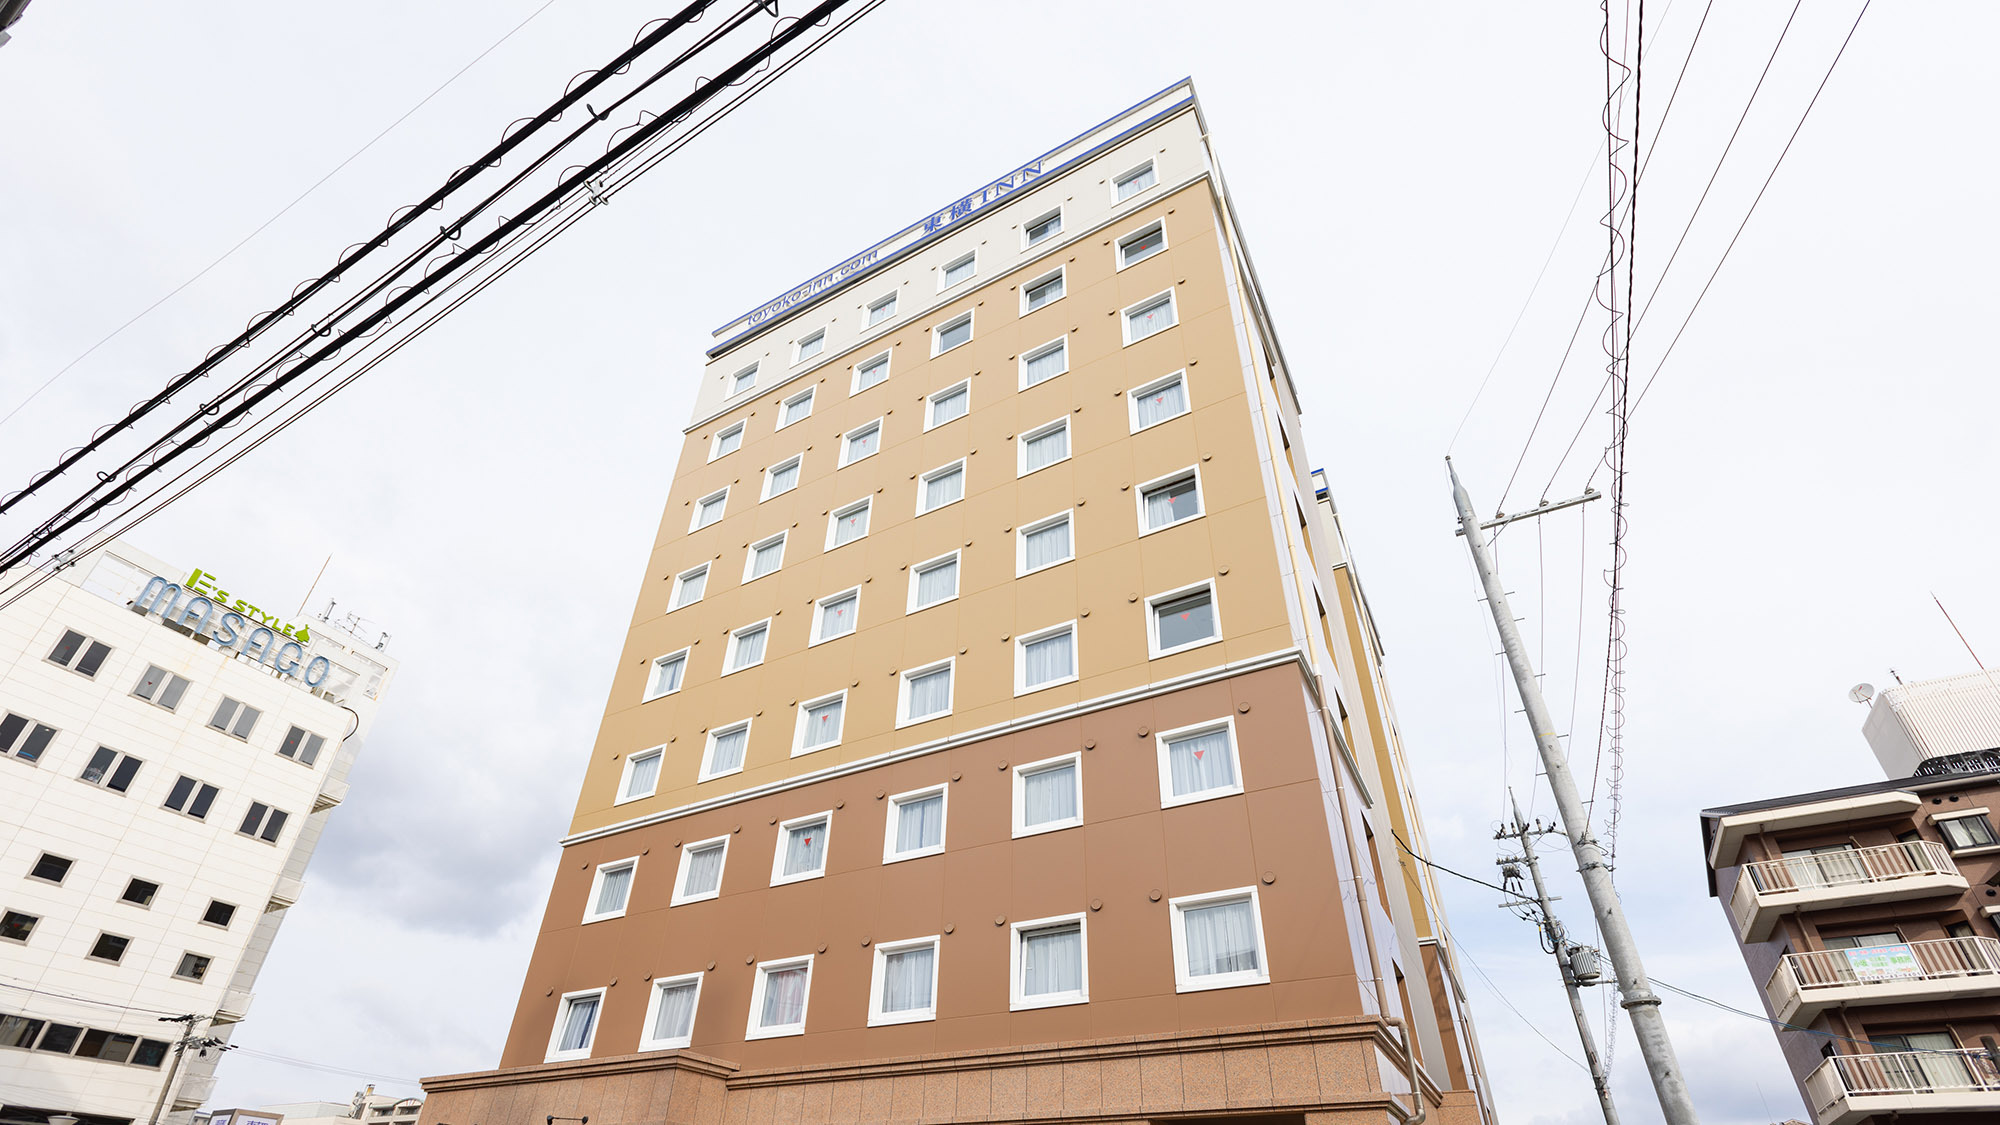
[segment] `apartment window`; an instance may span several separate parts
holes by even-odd
[[[731,378],[731,396],[740,394],[750,389],[755,385],[758,372],[758,366],[754,364],[737,372]]]
[[[1125,309],[1123,318],[1124,344],[1129,345],[1159,333],[1178,324],[1173,292],[1170,290]]]
[[[664,759],[664,747],[658,747],[632,754],[626,757],[619,786],[618,804],[651,796],[655,793]]]
[[[208,723],[208,726],[238,739],[247,741],[261,715],[260,710],[240,701],[224,696]]]
[[[941,272],[940,290],[948,289],[972,278],[976,270],[976,251],[964,255],[945,265]]]
[[[885,826],[884,863],[943,853],[944,848],[947,801],[947,787],[938,786],[896,795],[889,798],[889,811]]]
[[[252,802],[238,830],[240,834],[260,839],[267,842],[276,843],[290,814],[257,802]]]
[[[709,571],[709,564],[705,563],[676,576],[668,608],[669,612],[700,601],[703,596]]]
[[[85,1030],[75,1051],[77,1057],[97,1059],[123,1064],[127,1061],[139,1040],[136,1036],[117,1033],[102,1029],[93,1028]]]
[[[1072,533],[1072,513],[1067,511],[1021,527],[1017,535],[1018,548],[1017,573],[1023,575],[1071,560],[1075,557]]]
[[[743,582],[746,583],[774,572],[782,566],[787,533],[782,533],[751,545],[747,554]]]
[[[36,916],[16,911],[9,910],[0,915],[0,939],[23,943],[27,942],[40,919]]]
[[[111,651],[110,647],[72,630],[66,630],[48,656],[48,660],[88,678],[94,678]]]
[[[139,759],[107,747],[99,746],[79,778],[84,781],[122,794],[128,790],[143,762]]]
[[[762,962],[757,965],[746,1038],[751,1039],[803,1034],[807,1011],[813,957],[809,957],[780,961]]]
[[[966,416],[969,411],[969,381],[964,381],[930,396],[927,400],[927,409],[925,429],[929,430]]]
[[[652,981],[648,1008],[639,1050],[675,1049],[687,1047],[691,1043],[693,1025],[699,997],[702,974],[695,973],[680,976],[659,978]]]
[[[1163,378],[1133,389],[1127,396],[1130,413],[1131,432],[1135,433],[1188,413],[1190,408],[1184,372],[1176,372]]]
[[[857,626],[859,592],[857,587],[822,599],[817,604],[812,643],[816,644],[852,633]]]
[[[795,489],[799,482],[802,454],[789,459],[767,469],[764,482],[762,500],[767,500]]]
[[[87,955],[91,959],[105,961],[115,964],[121,962],[130,945],[130,938],[105,932],[101,932]]]
[[[959,554],[955,551],[950,554],[913,566],[908,612],[912,612],[955,599],[958,595],[958,572]]]
[[[1197,470],[1191,469],[1143,485],[1138,489],[1142,535],[1203,515],[1203,511]]]
[[[0,1047],[17,1047],[23,1049],[31,1049],[45,1026],[45,1021],[17,1015],[0,1015]]]
[[[872,499],[865,499],[835,510],[830,514],[826,549],[831,550],[864,537],[868,534],[872,505]]]
[[[1055,272],[1028,283],[1022,287],[1022,314],[1031,313],[1065,296],[1065,271],[1059,268]]]
[[[954,668],[952,661],[904,673],[900,682],[898,727],[946,715],[951,712]]]
[[[1212,581],[1202,583],[1148,599],[1149,631],[1153,658],[1211,643],[1220,639]]]
[[[587,902],[583,922],[588,923],[621,917],[625,914],[636,870],[637,856],[599,865],[595,871]]]
[[[173,974],[175,978],[197,982],[203,980],[213,960],[209,957],[185,951]]]
[[[120,897],[120,901],[145,908],[149,908],[160,889],[159,884],[134,877],[129,880],[127,888]]]
[[[830,811],[783,821],[779,826],[777,846],[770,885],[775,886],[823,876],[826,870],[828,838],[830,831]]]
[[[746,423],[738,422],[717,432],[712,444],[711,452],[708,460],[712,461],[738,450],[742,445]]]
[[[134,688],[132,694],[168,711],[175,711],[189,686],[189,680],[153,665],[149,665],[138,684]]]
[[[961,460],[923,474],[919,482],[918,515],[927,513],[963,499],[965,492],[965,462]]]
[[[605,989],[596,989],[564,994],[559,1000],[558,1011],[545,1061],[556,1061],[588,1057],[593,1042]]]
[[[1080,755],[1071,754],[1015,767],[1013,775],[1013,837],[1020,837],[1081,825]]]
[[[291,726],[278,751],[280,755],[290,758],[306,766],[313,766],[325,743],[324,737],[307,731],[300,727]]]
[[[1114,179],[1114,188],[1117,201],[1123,201],[1154,185],[1157,181],[1156,169],[1153,161],[1149,160]]]
[[[177,778],[163,806],[196,819],[205,819],[219,793],[217,787],[187,776],[183,775]]]
[[[698,780],[705,781],[737,772],[743,768],[751,720],[745,720],[740,723],[714,729],[709,733]]]
[[[235,905],[218,900],[211,900],[202,918],[202,923],[226,929],[230,924],[237,909]]]
[[[1170,899],[1177,992],[1269,984],[1257,890],[1251,887],[1203,895],[1186,896]]]
[[[37,762],[56,734],[55,729],[17,714],[7,713],[0,720],[0,755],[10,755],[20,760],[31,763]]]
[[[1953,816],[1936,818],[1935,822],[1949,848],[1954,851],[1995,846],[2000,844],[1989,817],[1983,811]]]
[[[1058,208],[1024,224],[1024,246],[1032,246],[1061,232],[1062,228],[1062,210]]]
[[[1068,459],[1070,455],[1069,424],[1066,417],[1022,434],[1018,446],[1019,452],[1017,476],[1023,476]]]
[[[85,1029],[78,1026],[55,1023],[49,1023],[47,1031],[37,1046],[37,1050],[67,1055],[71,1053]]]
[[[878,943],[874,950],[868,1025],[873,1026],[935,1020],[939,940],[932,936],[905,941]]]
[[[1075,625],[1073,621],[1062,625],[1017,637],[1015,691],[1016,695],[1075,681],[1078,677]]]
[[[1079,914],[1013,924],[1011,931],[1010,970],[1010,1009],[1017,1010],[1088,1002],[1085,919]]]
[[[1068,372],[1066,338],[1060,338],[1023,354],[1021,361],[1021,387],[1026,389]]]
[[[697,501],[689,531],[698,531],[719,522],[725,514],[729,488],[725,488]]]
[[[834,695],[800,705],[793,752],[794,756],[815,751],[836,745],[842,740],[846,694],[844,690]]]
[[[816,388],[807,388],[806,390],[784,400],[778,425],[781,429],[810,417],[813,410]]]
[[[684,681],[688,650],[683,650],[656,658],[651,665],[646,693],[642,702],[650,701],[679,691]]]
[[[671,905],[677,905],[717,898],[726,860],[729,837],[725,835],[689,844],[683,847],[679,870]]]
[[[885,352],[856,366],[852,386],[851,393],[859,393],[882,383],[889,377],[891,353]]]
[[[825,330],[821,329],[801,338],[797,343],[794,363],[803,362],[823,352],[825,341]]]
[[[845,467],[880,451],[882,421],[878,419],[855,429],[845,435],[839,467]]]
[[[1118,260],[1117,268],[1121,270],[1160,253],[1167,247],[1162,223],[1156,222],[1141,230],[1125,236],[1117,242]]]
[[[61,885],[73,865],[73,860],[48,853],[42,853],[29,872],[30,878],[51,883],[57,885]]]
[[[765,654],[768,635],[768,619],[732,632],[728,641],[724,675],[762,664]]]
[[[159,1070],[165,1059],[169,1045],[163,1041],[141,1038],[130,1060],[131,1064]]]
[[[973,335],[973,314],[969,311],[933,329],[933,355],[938,355],[953,349],[970,341]]]
[[[871,327],[888,319],[894,315],[897,305],[897,294],[893,292],[870,303],[867,307],[867,325]]]
[[[1239,773],[1232,720],[1225,720],[1160,732],[1156,735],[1162,808],[1244,792]]]

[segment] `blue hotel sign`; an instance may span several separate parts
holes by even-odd
[[[201,572],[197,570],[186,591],[181,585],[159,576],[152,577],[133,603],[133,610],[148,615],[157,615],[164,624],[191,629],[197,634],[209,636],[216,647],[225,651],[237,647],[241,655],[257,663],[268,665],[283,676],[302,680],[307,687],[317,687],[326,682],[332,667],[326,656],[315,656],[307,660],[303,641],[310,639],[302,629],[295,640],[290,625],[282,626],[283,633],[263,624],[253,627],[244,614],[228,608],[227,594],[221,594],[222,604],[199,590]],[[240,599],[234,604],[244,606]]]

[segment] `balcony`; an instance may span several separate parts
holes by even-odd
[[[1852,1125],[1879,1114],[1882,1121],[1899,1114],[2000,1112],[2000,1065],[1984,1050],[1898,1052],[1831,1056],[1806,1077],[1806,1093],[1818,1125]]]
[[[212,1097],[216,1084],[215,1074],[209,1074],[185,1074],[181,1078],[173,1100],[173,1108],[178,1111],[196,1109]]]
[[[281,876],[276,883],[265,908],[267,913],[288,908],[296,903],[303,893],[303,882],[299,879]]]
[[[1731,902],[1731,909],[1745,944],[1767,940],[1780,917],[1803,911],[1899,901],[1965,891],[1969,885],[1943,844],[1920,840],[1862,849],[1851,849],[1742,864]]]
[[[1960,937],[1871,947],[1787,954],[1765,988],[1778,1021],[1803,1025],[1830,1007],[1933,1002],[1967,997],[2000,995],[2000,938]]]
[[[247,1017],[253,998],[253,993],[245,989],[232,988],[225,991],[214,1018],[214,1022],[219,1024],[240,1022]]]

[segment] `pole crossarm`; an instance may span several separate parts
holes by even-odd
[[[1544,501],[1532,509],[1512,514],[1504,514],[1477,525],[1482,532],[1502,527],[1519,520],[1537,517],[1560,510],[1576,506],[1601,498],[1603,494],[1592,488],[1587,488],[1582,495],[1554,503]],[[1453,533],[1462,537],[1466,533],[1462,527]]]

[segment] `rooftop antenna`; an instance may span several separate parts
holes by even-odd
[[[1975,664],[1982,672],[1986,671],[1985,667],[1951,617],[1936,594],[1932,592],[1933,600],[1947,620],[1960,640],[1974,660]]]

